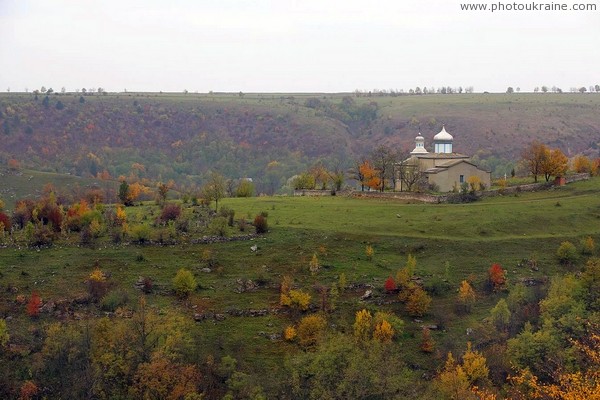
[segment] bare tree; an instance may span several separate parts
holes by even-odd
[[[383,192],[386,186],[385,184],[387,179],[393,180],[394,169],[394,165],[396,161],[396,155],[394,151],[390,148],[384,145],[381,145],[373,151],[372,156],[374,167],[378,170],[379,174],[380,182],[380,191]]]

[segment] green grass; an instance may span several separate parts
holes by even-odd
[[[129,293],[129,306],[133,307],[139,294],[132,286],[140,275],[151,277],[158,290],[147,297],[151,306],[166,310],[176,310],[189,318],[196,312],[226,312],[231,309],[257,309],[278,307],[278,286],[284,274],[294,275],[296,285],[311,292],[316,303],[315,283],[332,285],[343,272],[351,284],[364,283],[373,284],[377,296],[384,296],[381,289],[386,278],[405,265],[407,254],[417,255],[417,273],[428,285],[435,280],[448,279],[450,290],[434,298],[432,310],[423,323],[442,324],[445,330],[432,333],[442,354],[449,350],[463,351],[467,339],[465,329],[476,327],[503,294],[487,294],[484,287],[490,263],[499,262],[507,269],[509,282],[513,284],[523,277],[541,278],[580,269],[585,259],[568,268],[558,264],[555,253],[561,241],[570,240],[578,246],[580,239],[589,236],[600,242],[600,178],[548,191],[485,199],[476,203],[461,205],[404,204],[400,202],[336,197],[262,197],[225,200],[221,203],[236,210],[236,218],[253,216],[263,211],[267,211],[270,233],[255,240],[207,245],[148,246],[114,245],[103,239],[94,249],[58,243],[50,249],[0,248],[0,315],[15,315],[9,324],[14,340],[26,342],[29,325],[43,326],[54,319],[45,314],[39,322],[31,322],[14,303],[14,294],[6,291],[6,287],[17,287],[20,293],[28,295],[33,290],[38,290],[44,300],[76,297],[86,291],[85,281],[95,264],[111,275],[111,283]],[[277,333],[299,319],[299,314],[250,318],[228,316],[224,322],[205,321],[194,325],[199,357],[233,355],[242,360],[241,366],[266,387],[272,387],[280,375],[285,355],[298,351],[294,345],[268,340],[263,334]],[[407,361],[426,370],[434,370],[440,361],[433,356],[424,356],[417,351],[421,323],[412,321],[399,302],[379,307],[358,301],[365,289],[346,291],[340,299],[339,308],[328,318],[340,329],[350,330],[355,312],[364,307],[390,310],[405,320],[406,328],[402,339]],[[188,268],[196,275],[201,287],[185,305],[167,292],[178,268]],[[456,289],[462,279],[472,279],[479,298],[470,314],[458,314],[455,308]],[[267,284],[253,292],[235,293],[237,279],[263,280]],[[158,211],[153,203],[127,209],[132,221]],[[202,253],[209,248],[217,264],[210,273],[203,272]],[[533,254],[539,259],[540,271],[533,271],[516,265]],[[322,268],[316,276],[311,276],[307,267],[313,254],[317,254]],[[370,243],[375,251],[372,261],[367,259],[364,248]],[[91,305],[85,310],[92,315],[103,315]],[[445,275],[445,262],[450,262],[449,274]],[[254,243],[259,247],[257,253],[249,250]]]

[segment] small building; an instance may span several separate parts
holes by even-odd
[[[472,177],[477,177],[480,183],[489,188],[491,184],[491,173],[472,163],[469,156],[453,152],[453,136],[448,133],[443,126],[441,131],[433,137],[433,153],[429,153],[425,147],[425,141],[420,132],[415,139],[416,145],[409,158],[403,161],[398,169],[400,175],[397,180],[396,190],[409,190],[414,189],[414,184],[434,187],[441,192],[449,192],[460,189],[461,185]]]

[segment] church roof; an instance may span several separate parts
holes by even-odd
[[[445,129],[445,126],[443,126],[441,131],[437,134],[434,136],[433,140],[436,141],[453,141],[453,136],[448,133]]]

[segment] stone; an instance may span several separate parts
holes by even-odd
[[[204,268],[203,269],[202,267],[201,272],[208,273],[212,272],[212,270],[210,268],[206,267]]]
[[[368,299],[372,297],[372,290],[366,290],[366,291],[361,297],[362,300],[364,300]]]

